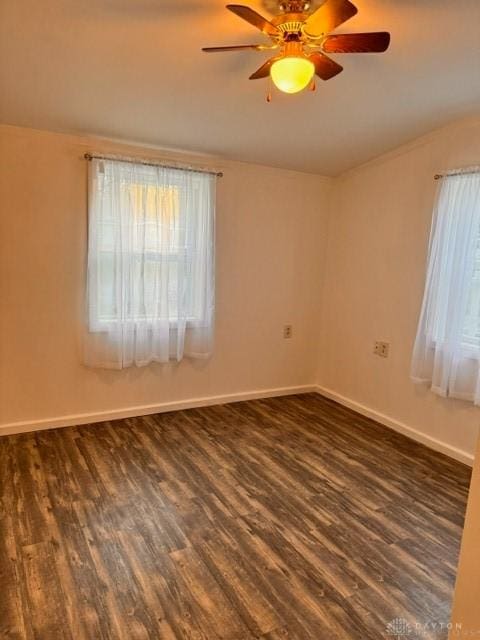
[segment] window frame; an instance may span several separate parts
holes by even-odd
[[[90,333],[107,332],[120,324],[135,327],[142,324],[150,327],[159,322],[168,322],[171,329],[176,329],[180,325],[178,314],[169,318],[155,318],[147,316],[135,316],[128,318],[111,317],[101,316],[98,312],[101,306],[98,296],[99,285],[97,283],[96,292],[97,298],[95,307],[98,314],[92,313],[91,305],[89,305],[88,322],[88,329]],[[136,176],[136,182],[130,182],[123,178],[126,188],[132,185],[149,186],[160,188],[172,187],[179,190],[180,207],[181,205],[181,198],[182,180],[171,174],[168,183],[160,186],[150,174],[146,171]],[[169,253],[158,251],[151,251],[145,252],[157,258],[158,262],[166,260],[178,263],[180,254],[184,252],[188,256],[189,246],[179,247],[176,253]],[[207,328],[210,324],[208,318],[193,314],[187,316],[182,320],[187,328]],[[111,251],[97,249],[97,260],[102,253],[114,256],[116,252],[114,247]],[[127,252],[130,257],[137,255],[141,257],[146,255],[140,251]],[[193,183],[192,187],[197,194],[201,191],[198,184]],[[215,231],[213,226],[211,230],[212,235],[211,242],[214,243],[215,237]],[[149,170],[149,166],[145,167],[141,164],[135,165]],[[177,172],[187,171],[180,168],[173,171]],[[113,159],[108,159],[108,162],[117,162]],[[195,251],[191,247],[190,252]],[[214,269],[214,261],[211,269]],[[113,180],[110,176],[108,179]]]

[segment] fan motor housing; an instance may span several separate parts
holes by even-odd
[[[273,15],[277,16],[280,12],[287,13],[298,13],[311,12],[318,8],[325,0],[262,0],[262,4],[267,11]]]
[[[288,42],[305,40],[305,36],[303,30],[304,23],[308,16],[306,13],[287,13],[274,17],[271,21],[278,29],[281,35],[279,41]]]
[[[303,13],[309,10],[310,6],[310,2],[307,0],[284,0],[286,1],[281,0],[279,3],[279,9],[285,13]]]

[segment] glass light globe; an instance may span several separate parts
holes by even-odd
[[[291,94],[299,92],[306,88],[312,80],[315,70],[314,64],[308,59],[304,57],[288,56],[279,59],[272,64],[270,71],[271,78],[276,87],[283,92]]]

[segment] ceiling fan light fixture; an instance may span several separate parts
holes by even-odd
[[[276,15],[269,21],[246,5],[228,4],[227,9],[260,31],[271,40],[270,44],[256,44],[207,47],[202,49],[207,52],[216,52],[250,50],[260,51],[280,49],[279,55],[273,55],[249,76],[250,81],[269,77],[279,90],[288,94],[295,94],[309,87],[314,88],[314,75],[325,81],[337,76],[344,68],[326,54],[381,53],[388,49],[391,35],[387,32],[351,33],[331,33],[341,25],[357,14],[358,10],[351,0],[262,0],[270,5]]]
[[[309,59],[304,56],[285,56],[275,61],[271,66],[270,73],[273,82],[280,91],[290,94],[298,93],[310,85],[315,72],[315,66]]]

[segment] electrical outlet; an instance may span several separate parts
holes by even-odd
[[[373,349],[374,354],[384,358],[388,358],[389,354],[390,343],[387,342],[377,341],[374,344],[374,351]]]
[[[288,324],[285,324],[283,330],[283,335],[284,339],[288,339],[292,338],[293,332],[292,325]]]

